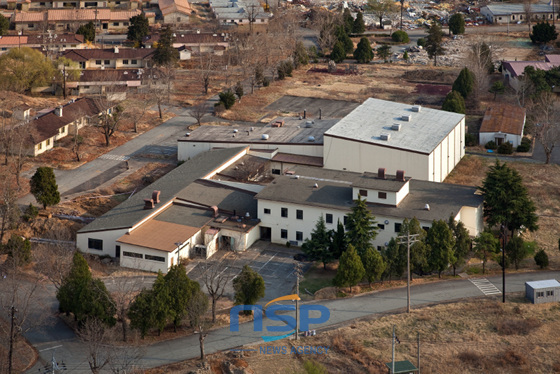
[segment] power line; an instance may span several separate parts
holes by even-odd
[[[418,236],[420,234],[410,234],[409,230],[406,235],[402,235],[397,237],[398,244],[407,244],[407,313],[410,313],[410,304],[411,300],[410,293],[410,245],[419,241]]]

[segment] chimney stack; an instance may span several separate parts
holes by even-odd
[[[55,115],[59,116],[57,117],[62,117],[63,115],[63,106],[60,106],[55,109]]]
[[[144,199],[144,204],[145,202],[144,209],[144,210],[153,209],[154,207],[154,201],[151,199]]]
[[[212,206],[211,209],[212,209],[214,213],[213,214],[213,218],[217,218],[219,214],[218,211],[218,207],[216,206]]]
[[[117,54],[119,53],[119,49],[116,45],[114,48],[114,53]]]
[[[396,175],[396,180],[399,181],[404,182],[405,180],[405,171],[401,170],[397,170]]]
[[[384,168],[378,168],[378,178],[382,179],[386,179],[386,174],[385,176],[386,169]]]
[[[159,200],[160,192],[159,190],[154,190],[152,194],[152,199],[154,203],[155,204],[161,203],[160,202],[160,198]]]

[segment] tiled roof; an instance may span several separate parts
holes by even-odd
[[[132,17],[143,13],[139,10],[113,11],[109,9],[50,9],[45,12],[21,12],[15,13],[15,23],[43,22],[46,18],[49,22],[74,21],[93,21],[97,19],[99,21],[127,21]]]
[[[107,84],[114,82],[125,81],[142,80],[142,74],[138,74],[138,69],[105,69],[103,70],[82,70],[80,77],[80,82],[107,82]]]
[[[121,59],[119,58],[128,59],[145,59],[155,52],[155,49],[146,49],[124,48],[118,48],[118,52],[115,52],[115,49],[91,49],[69,50],[62,54],[66,57],[75,61],[85,61],[99,59]]]
[[[61,34],[57,33],[48,38],[44,35],[36,34],[26,36],[28,39],[27,43],[31,45],[34,44],[44,44],[47,39],[49,44],[56,44],[79,43],[84,43],[84,36],[79,34],[71,33],[65,33]]]
[[[71,123],[84,116],[93,116],[99,114],[101,111],[93,99],[89,98],[83,98],[71,103],[67,104],[63,106],[61,117],[57,116],[54,111],[52,111],[30,122],[26,125],[29,131],[30,139],[33,145],[37,144],[58,134],[59,133],[59,129]]]
[[[311,166],[322,167],[323,165],[323,158],[319,157],[303,155],[290,154],[286,153],[277,153],[270,161],[298,164]]]
[[[194,45],[202,44],[227,43],[224,36],[219,35],[221,34],[205,33],[183,33],[177,32],[175,36],[174,44],[196,44]],[[158,41],[160,36],[159,34],[153,34],[145,38],[145,43],[152,44]]]
[[[150,220],[133,231],[120,237],[117,242],[130,244],[169,252],[173,252],[177,247],[175,243],[184,241],[188,239],[198,232],[202,228],[188,226],[169,222],[154,220]]]
[[[163,16],[176,12],[182,13],[190,15],[193,10],[187,0],[159,0],[159,7],[161,11]]]
[[[481,133],[496,133],[500,132],[509,134],[522,135],[525,122],[526,113],[524,108],[517,106],[502,104],[494,104],[486,110],[480,130]]]
[[[28,40],[28,36],[0,36],[0,46],[14,45],[14,46],[27,44]]]
[[[520,76],[524,73],[524,69],[528,66],[532,66],[538,70],[550,70],[557,65],[549,62],[535,61],[503,61],[502,65],[504,69],[508,70],[514,78]]]

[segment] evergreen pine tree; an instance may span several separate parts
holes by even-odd
[[[492,259],[495,254],[499,252],[499,241],[492,233],[488,231],[484,231],[477,236],[474,241],[474,249],[476,257],[480,259],[482,263],[483,274],[485,274],[485,267],[488,260]]]
[[[160,335],[163,331],[168,322],[176,317],[174,306],[178,305],[172,301],[173,295],[172,296],[169,286],[163,274],[159,270],[151,290],[151,304],[153,316],[153,326],[158,329],[158,335]]]
[[[179,59],[179,54],[178,50],[173,47],[173,44],[175,39],[173,31],[170,26],[166,26],[160,34],[159,40],[157,44],[157,47],[153,55],[152,60],[157,66],[173,66]]]
[[[461,114],[465,114],[466,110],[465,103],[463,97],[459,92],[455,91],[451,91],[446,97],[444,101],[442,106],[442,110],[450,112],[460,113]]]
[[[320,216],[313,231],[311,233],[310,238],[305,240],[301,248],[304,253],[313,261],[320,261],[323,263],[324,269],[326,269],[326,265],[334,260],[334,255],[331,251],[331,238],[329,233],[326,228],[325,221],[322,216]]]
[[[336,42],[330,55],[330,59],[334,61],[335,63],[339,63],[343,61],[346,57],[346,52],[345,52],[343,44],[339,41],[337,42]]]
[[[386,267],[384,260],[380,253],[376,249],[369,248],[365,253],[363,257],[363,264],[366,278],[370,284],[380,279]]]
[[[361,281],[365,274],[365,270],[361,260],[353,245],[349,244],[347,250],[342,255],[339,262],[339,265],[336,276],[333,280],[333,284],[337,287],[350,287],[350,292],[352,291],[352,287],[356,285]]]
[[[458,92],[466,99],[474,89],[475,82],[475,78],[473,74],[467,67],[463,68],[458,76],[454,82],[451,90]]]
[[[445,50],[442,45],[443,41],[443,33],[439,22],[434,21],[430,27],[428,31],[428,35],[425,41],[425,48],[427,52],[429,57],[434,59],[434,66],[437,66],[437,57],[444,54]]]
[[[462,34],[465,32],[465,21],[462,14],[460,13],[454,13],[450,18],[448,23],[450,32],[451,32],[455,35]]]
[[[407,263],[407,252],[406,247],[400,245],[396,242],[395,238],[391,238],[388,244],[383,252],[383,256],[386,266],[385,272],[382,277],[391,279],[394,276],[400,278],[405,270]]]
[[[359,42],[357,48],[354,52],[354,57],[357,61],[359,63],[366,63],[370,62],[373,58],[374,54],[369,41],[367,37],[362,37]]]
[[[356,18],[353,23],[353,33],[359,35],[364,33],[365,31],[365,25],[362,12],[358,11]]]
[[[414,270],[420,274],[428,273],[428,249],[425,243],[426,231],[421,226],[419,221],[415,218],[411,220],[405,219],[402,224],[399,235],[401,236],[409,234],[412,235],[417,235],[417,241],[411,245],[410,249],[411,271]],[[401,244],[400,252],[406,254],[407,249],[405,244]],[[412,273],[411,278],[412,280]]]
[[[455,240],[455,243],[453,247],[453,259],[451,263],[453,270],[453,276],[455,276],[457,267],[465,263],[466,258],[470,250],[471,245],[471,241],[468,230],[466,228],[463,222],[459,221],[455,221],[453,217],[449,217],[448,225],[452,232]]]
[[[346,235],[347,243],[353,245],[359,255],[362,256],[368,248],[373,248],[372,242],[376,238],[378,229],[375,220],[375,218],[367,208],[366,201],[359,196],[352,208],[352,212],[347,215],[347,220],[346,227],[347,233]]]
[[[179,264],[171,267],[166,275],[164,276],[165,284],[169,292],[170,302],[169,306],[171,311],[171,317],[175,332],[183,319],[185,315],[185,308],[189,300],[196,291],[200,289],[200,286],[198,282],[190,280],[186,273],[185,267]]]
[[[149,330],[156,326],[155,319],[156,321],[155,312],[156,307],[154,304],[154,293],[150,290],[146,290],[144,289],[137,295],[131,304],[127,315],[130,320],[130,328],[137,329],[140,331],[141,338],[144,339]]]
[[[265,295],[265,284],[262,276],[255,271],[248,265],[244,265],[241,273],[233,281],[233,287],[235,292],[234,297],[235,305],[252,305],[254,304]],[[253,311],[245,311],[244,314],[251,315]]]
[[[44,210],[48,206],[57,205],[60,201],[60,194],[58,190],[58,186],[56,183],[56,179],[52,168],[48,167],[39,167],[30,180],[30,191],[35,197],[38,202],[43,205]]]
[[[331,240],[331,244],[330,251],[334,259],[339,259],[341,255],[345,252],[347,248],[346,235],[344,226],[340,220],[338,220],[337,225],[337,229],[330,231]]]
[[[445,221],[441,220],[436,221],[434,220],[426,238],[426,242],[429,247],[428,263],[430,267],[438,272],[438,277],[441,277],[441,273],[447,268],[449,264],[454,262],[453,247],[455,243],[452,232]]]

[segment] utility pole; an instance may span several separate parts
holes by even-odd
[[[400,18],[400,30],[403,30],[403,14],[404,0],[400,0],[401,5]]]
[[[502,224],[501,229],[501,233],[503,237],[502,258],[502,278],[503,283],[502,296],[502,302],[505,303],[506,301],[506,282],[505,269],[506,265],[505,260],[505,251],[507,243],[507,233],[506,226]]]
[[[407,244],[407,313],[410,313],[410,300],[411,302],[410,293],[410,248],[411,244],[418,242],[420,240],[418,238],[419,234],[413,234],[411,235],[409,231],[406,235],[402,235],[397,237],[398,244]]]
[[[299,298],[299,282],[303,275],[303,271],[301,262],[297,262],[295,265],[296,283],[296,295],[297,297],[295,301],[296,301],[296,323],[295,336],[295,340],[299,340]]]
[[[418,374],[420,374],[420,336],[418,331],[417,336],[417,364]]]
[[[393,325],[392,340],[392,365],[391,374],[394,374],[395,372],[395,325]]]
[[[14,330],[15,314],[16,310],[14,306],[12,304],[11,309],[11,319],[10,334],[9,347],[8,366],[9,364],[8,370],[8,374],[12,374],[13,366],[13,356],[14,334]]]

